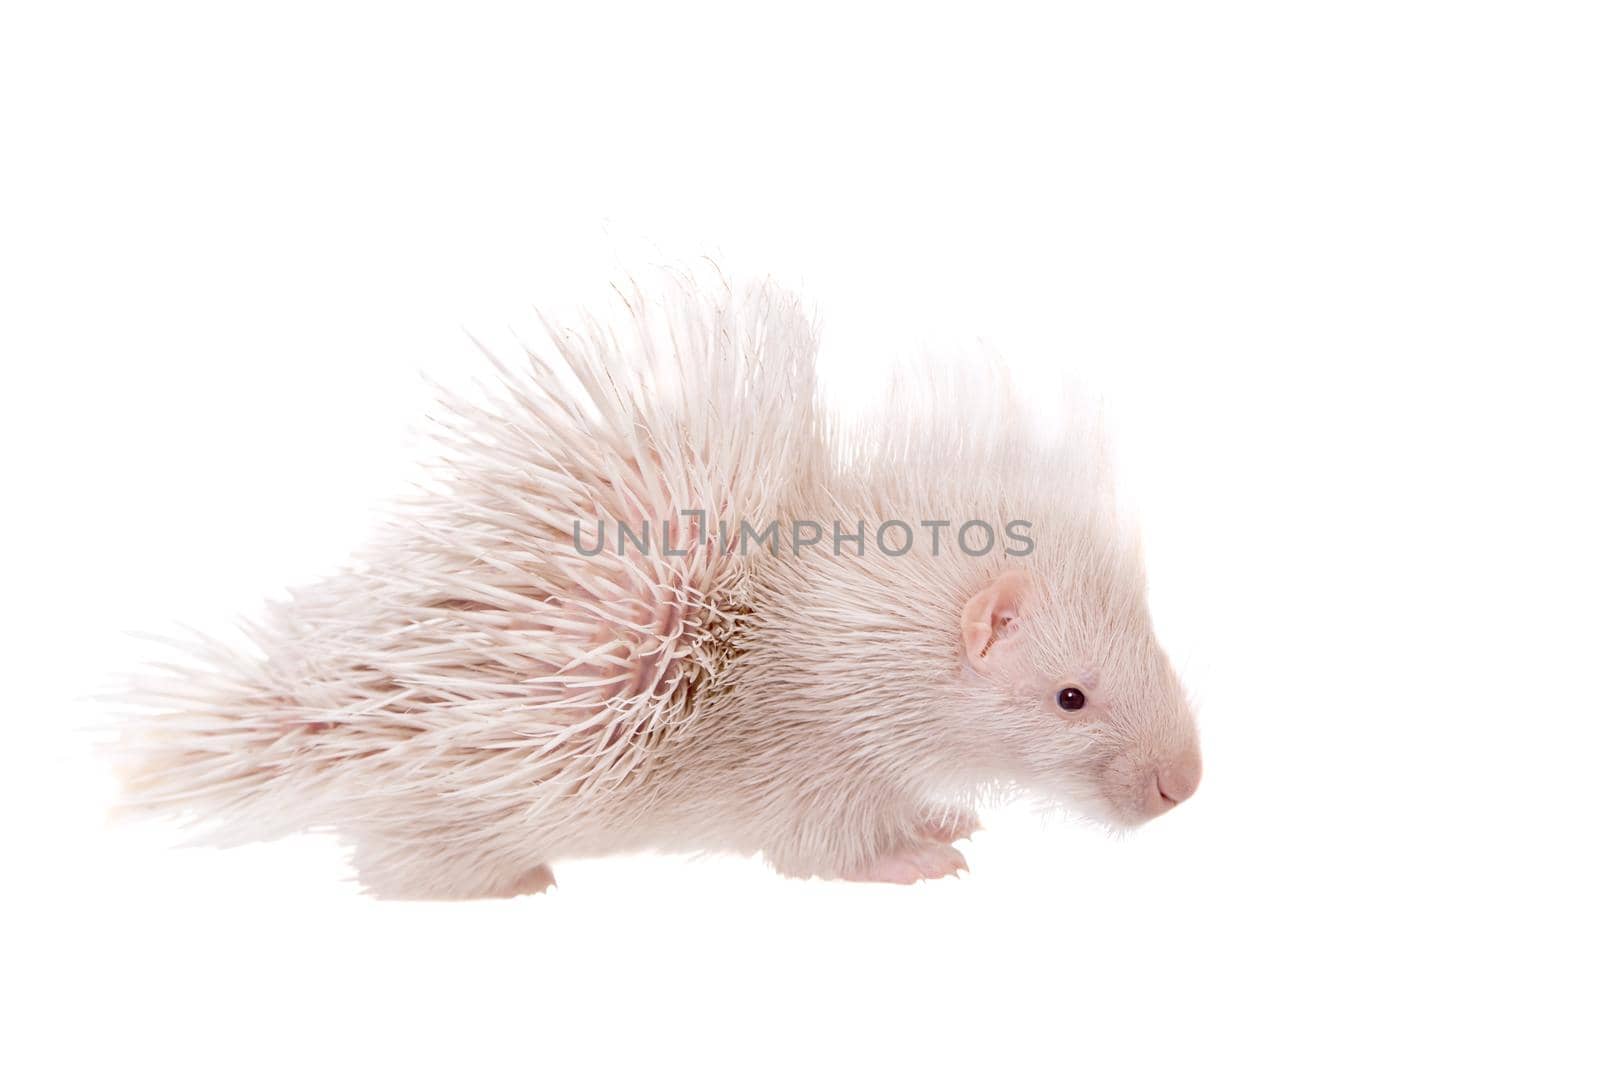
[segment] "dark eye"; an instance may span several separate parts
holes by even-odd
[[[1086,696],[1080,689],[1069,687],[1061,690],[1057,695],[1057,704],[1065,711],[1076,711],[1082,709],[1086,702]]]

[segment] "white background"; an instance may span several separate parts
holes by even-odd
[[[1596,484],[1600,269],[1597,36],[1591,4],[1228,3],[816,8],[810,4],[480,11],[457,5],[15,4],[1,24],[6,595],[4,1036],[9,1062],[303,1063],[858,1062],[1595,1062]],[[126,630],[223,629],[266,597],[337,567],[408,473],[428,395],[418,372],[463,382],[482,369],[462,326],[504,350],[537,303],[601,302],[619,268],[705,254],[800,285],[823,312],[825,361],[843,396],[888,357],[987,343],[1023,366],[1062,365],[1107,393],[1145,528],[1156,622],[1199,699],[1208,777],[1193,802],[1124,841],[1018,810],[990,813],[963,879],[903,888],[784,882],[751,859],[624,858],[560,866],[561,889],[541,899],[448,905],[376,904],[357,894],[332,843],[302,839],[222,853],[172,849],[164,830],[103,828],[109,785],[78,732],[96,707],[79,699],[137,660]]]

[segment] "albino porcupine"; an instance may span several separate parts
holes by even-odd
[[[550,352],[504,366],[489,400],[444,399],[447,451],[434,492],[401,505],[383,534],[343,573],[277,604],[250,632],[256,655],[214,645],[141,687],[140,701],[164,710],[129,720],[120,743],[130,811],[183,813],[225,842],[326,828],[348,840],[361,881],[378,896],[456,898],[534,893],[552,884],[551,861],[639,849],[759,851],[783,874],[907,882],[964,868],[953,842],[977,825],[970,806],[989,791],[1026,788],[1115,825],[1134,825],[1189,796],[1200,776],[1196,730],[1181,686],[1150,630],[1136,540],[1116,514],[1093,433],[1040,437],[995,374],[906,383],[876,417],[845,428],[818,409],[813,328],[798,302],[780,288],[680,277],[657,300],[631,289],[621,334],[592,319],[576,330],[550,328]]]

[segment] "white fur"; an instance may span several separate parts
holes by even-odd
[[[250,634],[260,654],[244,657],[215,644],[141,688],[140,700],[165,712],[129,720],[123,739],[129,809],[185,813],[224,842],[328,828],[347,838],[364,885],[386,897],[468,897],[542,890],[552,861],[638,849],[759,851],[786,875],[897,878],[941,873],[960,861],[942,842],[973,825],[969,806],[986,791],[1025,787],[1116,823],[1136,820],[1125,796],[1148,766],[1193,741],[1193,725],[1177,682],[1148,629],[1137,546],[1115,512],[1091,419],[1063,417],[1072,433],[1053,443],[1026,431],[1021,407],[995,371],[906,380],[875,418],[843,428],[817,412],[813,328],[796,299],[772,285],[731,286],[719,277],[678,276],[653,300],[636,288],[623,292],[624,327],[550,328],[551,351],[499,370],[499,391],[483,402],[447,397],[437,490],[402,505],[389,529],[344,573],[274,606]],[[1030,520],[1038,551],[1017,559],[930,553],[924,538],[904,557],[884,558],[869,541],[880,519]],[[957,622],[967,597],[1008,567],[1026,570],[1034,591],[1003,671],[984,677],[963,660]],[[822,550],[722,553],[716,542],[717,522],[867,521],[865,557]],[[681,556],[575,552],[573,520],[591,543],[598,521],[672,520]],[[1095,721],[1075,725],[1048,704],[1055,688],[1092,675],[1105,699]],[[696,507],[710,514],[709,545],[678,512]]]

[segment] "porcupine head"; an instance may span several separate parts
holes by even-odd
[[[997,365],[979,360],[964,366],[903,371],[881,409],[833,435],[838,462],[827,497],[834,512],[863,513],[897,528],[881,539],[868,532],[866,557],[824,550],[791,575],[801,603],[769,620],[789,662],[822,647],[826,658],[788,675],[827,678],[809,698],[867,722],[883,715],[882,746],[899,752],[897,773],[928,794],[969,797],[1015,789],[1116,828],[1130,828],[1171,809],[1195,793],[1202,773],[1198,735],[1189,699],[1151,624],[1138,532],[1115,498],[1101,418],[1080,388],[1060,387],[1055,420],[1040,419]]]

